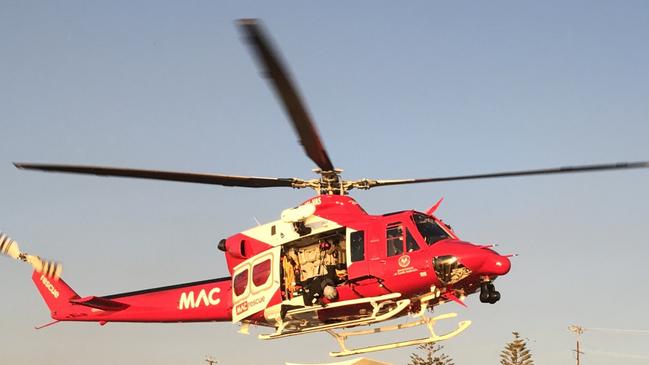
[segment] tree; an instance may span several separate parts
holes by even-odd
[[[521,338],[519,332],[512,332],[514,336],[514,340],[506,344],[505,349],[501,353],[500,357],[501,357],[500,363],[503,365],[534,365],[534,361],[532,360],[532,356],[528,348],[525,340]]]
[[[410,354],[410,360],[409,365],[454,365],[454,363],[448,355],[441,353],[443,346],[438,345],[434,343],[428,343],[416,347],[425,353],[425,359],[415,353]]]

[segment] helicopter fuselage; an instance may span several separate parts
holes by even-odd
[[[463,297],[481,289],[483,285],[508,272],[510,268],[509,258],[498,254],[487,246],[472,244],[461,240],[450,227],[434,216],[410,210],[381,215],[368,215],[353,198],[340,195],[320,195],[308,200],[297,207],[285,210],[281,219],[243,231],[222,241],[218,247],[224,251],[232,277],[232,295],[233,321],[243,320],[258,324],[274,324],[284,305],[290,308],[318,305],[325,307],[333,303],[398,293],[404,298],[417,298],[434,290],[442,291],[437,299],[428,303],[431,307],[446,301],[462,301]],[[323,321],[354,317],[363,304],[328,311]]]

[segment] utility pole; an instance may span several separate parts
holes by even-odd
[[[576,325],[572,325],[568,327],[569,331],[575,333],[576,337],[576,350],[574,350],[576,354],[576,365],[580,365],[580,355],[584,353],[580,351],[580,345],[579,336],[584,333],[584,328],[580,326]]]
[[[214,365],[218,363],[218,361],[214,359],[214,358],[210,356],[206,356],[205,361],[206,362],[210,365]]]

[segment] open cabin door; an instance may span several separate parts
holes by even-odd
[[[232,293],[233,297],[232,318],[232,322],[238,322],[266,308],[271,300],[280,289],[280,257],[281,247],[274,247],[255,256],[243,262],[235,267],[232,278]]]

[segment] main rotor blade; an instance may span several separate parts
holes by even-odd
[[[509,177],[537,175],[589,172],[611,170],[649,168],[649,162],[624,162],[608,164],[582,165],[543,169],[502,172],[482,174],[468,175],[415,179],[387,180],[367,180],[365,187],[370,188],[380,186],[397,185],[421,183],[441,182],[450,181],[479,179]]]
[[[279,53],[275,51],[258,21],[254,19],[242,19],[237,22],[255,52],[256,59],[260,65],[265,76],[270,79],[275,91],[291,121],[308,157],[323,171],[334,171],[333,166],[313,122],[292,81],[289,74],[280,61]]]
[[[218,185],[256,188],[277,187],[290,187],[303,180],[292,178],[280,178],[258,177],[226,175],[221,175],[206,173],[197,173],[151,170],[124,168],[93,166],[69,165],[46,164],[34,163],[14,163],[14,166],[20,169],[37,170],[49,172],[57,172],[122,177],[149,179],[196,183]]]

